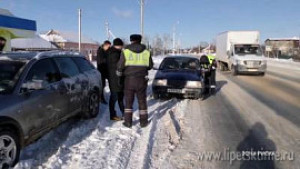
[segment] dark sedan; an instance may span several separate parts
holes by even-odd
[[[154,79],[152,89],[154,98],[157,99],[162,97],[177,96],[182,96],[185,98],[199,99],[202,95],[202,80],[201,75],[200,62],[198,58],[191,56],[167,56],[162,62]]]
[[[71,52],[43,52],[39,53],[31,52],[23,52],[21,53],[5,53],[0,55],[0,168],[8,168],[14,165],[18,161],[20,149],[40,137],[52,128],[58,125],[69,118],[78,115],[88,118],[96,117],[99,111],[99,97],[101,90],[101,75],[88,60],[79,54]]]

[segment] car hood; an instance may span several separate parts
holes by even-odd
[[[161,70],[157,72],[155,79],[159,79],[176,80],[193,81],[198,81],[200,80],[200,76],[198,72],[197,71],[185,70]]]

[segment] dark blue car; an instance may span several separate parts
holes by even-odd
[[[162,97],[178,96],[182,96],[185,98],[197,99],[201,98],[202,94],[202,81],[200,63],[199,59],[193,56],[169,56],[164,59],[159,67],[153,83],[152,89],[154,98],[158,99]]]

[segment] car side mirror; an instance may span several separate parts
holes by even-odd
[[[33,80],[22,84],[22,90],[26,92],[34,90],[42,90],[46,88],[46,82],[42,80]]]
[[[228,58],[231,57],[231,53],[228,49],[227,54]]]

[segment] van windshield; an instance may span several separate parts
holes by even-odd
[[[240,55],[249,55],[247,54],[253,55],[262,56],[262,52],[260,46],[258,45],[235,45],[235,54]]]
[[[24,62],[14,61],[1,61],[0,59],[0,94],[4,94],[11,93],[18,79],[19,73],[19,72],[24,65]]]

